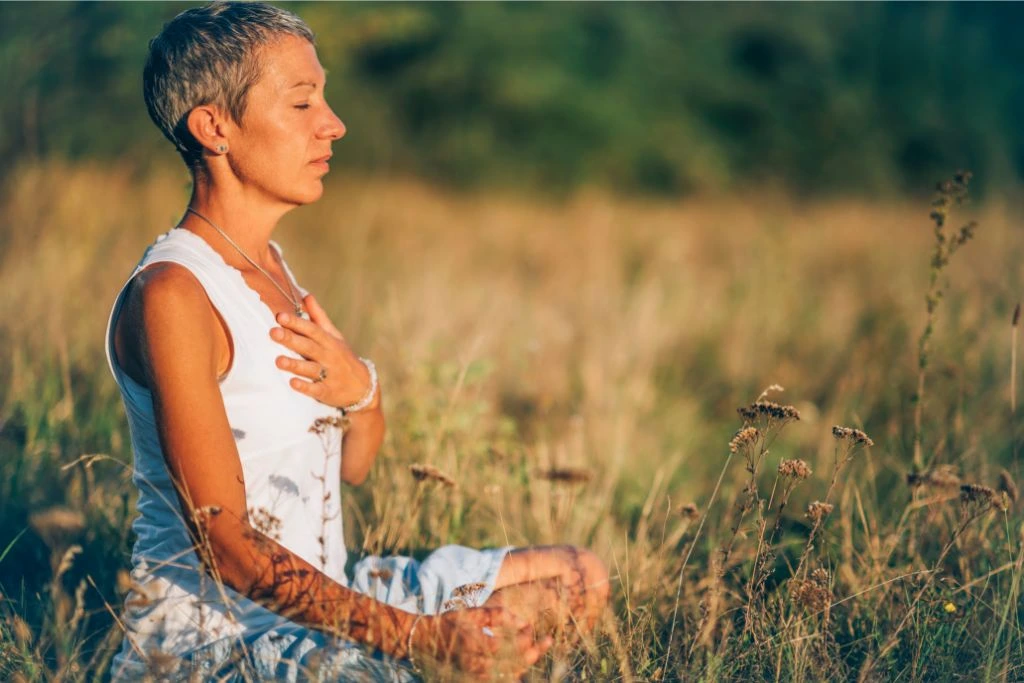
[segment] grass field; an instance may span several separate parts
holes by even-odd
[[[928,200],[871,204],[860,201],[798,202],[767,194],[650,203],[586,190],[563,202],[503,195],[452,195],[418,182],[337,177],[322,201],[288,216],[276,236],[301,283],[317,295],[359,352],[375,359],[383,381],[390,432],[373,475],[344,501],[348,544],[354,551],[419,553],[446,541],[480,545],[568,542],[592,547],[609,563],[614,579],[613,604],[597,636],[577,653],[537,667],[536,680],[825,679],[877,680],[1024,679],[1024,635],[1020,603],[1024,534],[1016,489],[1021,429],[1011,407],[1011,318],[1022,289],[1020,215],[995,201],[952,217],[948,230],[976,217],[978,232],[938,275],[946,293],[936,311],[921,412],[921,460],[912,488],[918,359],[934,239]],[[113,297],[152,238],[174,225],[189,195],[184,173],[41,164],[8,174],[0,203],[0,679],[93,680],[121,641],[113,618],[123,597],[133,511],[129,439],[119,395],[106,367],[101,340]],[[736,412],[774,383],[786,388],[766,396],[800,415],[763,406],[745,420]],[[456,479],[455,487],[412,478],[409,465],[429,464]],[[834,424],[864,430],[873,447],[858,433],[833,433]]]

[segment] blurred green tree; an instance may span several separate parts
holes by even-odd
[[[922,191],[955,166],[970,166],[991,186],[1015,184],[1024,173],[1024,95],[1016,83],[1024,52],[1014,30],[1024,19],[1020,4],[488,3],[288,3],[316,30],[322,59],[330,73],[329,97],[350,130],[336,160],[362,170],[411,173],[458,186],[498,184],[563,191],[588,182],[626,191],[669,193],[726,189],[766,183],[805,193]],[[0,3],[0,153],[9,162],[40,156],[117,160],[140,166],[174,160],[173,152],[148,120],[138,84],[149,38],[187,4],[115,3]]]

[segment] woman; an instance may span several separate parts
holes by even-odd
[[[501,670],[520,675],[552,645],[552,631],[569,625],[576,634],[592,628],[608,598],[608,573],[591,552],[570,547],[481,550],[446,545],[421,563],[402,557],[362,559],[349,582],[341,520],[340,481],[359,486],[370,470],[384,435],[381,391],[373,363],[357,357],[314,297],[297,284],[271,234],[284,213],[320,198],[333,144],[346,130],[324,98],[325,77],[308,27],[291,13],[260,3],[224,3],[188,10],[172,20],[152,42],[143,80],[146,103],[154,122],[175,145],[193,175],[193,194],[182,221],[150,245],[115,301],[107,329],[107,357],[129,415],[139,499],[131,586],[122,621],[127,636],[112,669],[114,678],[210,676],[406,680],[417,665],[444,662],[482,676]]]

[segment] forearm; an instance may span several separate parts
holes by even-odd
[[[245,521],[225,519],[226,515],[221,515],[208,526],[206,546],[211,557],[209,564],[223,583],[265,607],[295,622],[321,630],[370,646],[396,658],[406,658],[409,632],[415,615],[399,610],[344,586],[318,570],[314,566],[272,539],[256,531]]]
[[[341,479],[350,485],[359,485],[366,479],[382,444],[385,432],[385,420],[382,409],[380,392],[378,391],[373,403],[364,410],[348,414],[342,444]]]

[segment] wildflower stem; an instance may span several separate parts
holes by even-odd
[[[721,485],[732,457],[731,451],[727,456],[720,473],[717,481],[694,536],[691,542],[679,571],[677,583],[677,587],[668,643],[666,650],[666,667],[668,664],[668,659],[671,655],[676,625],[684,573],[693,551],[698,541],[712,506],[720,490]]]

